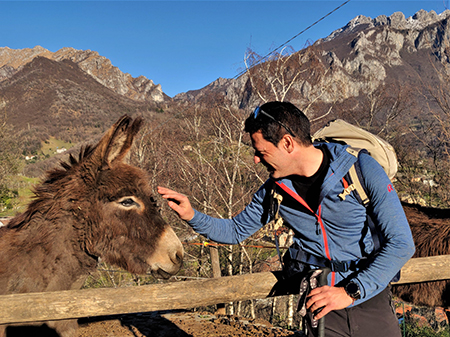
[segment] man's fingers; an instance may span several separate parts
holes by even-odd
[[[331,310],[326,307],[325,307],[319,312],[313,312],[313,318],[317,320],[321,319],[321,318],[326,316]]]
[[[168,201],[168,206],[178,213],[181,214],[179,213],[183,211],[183,210],[179,205],[179,203],[175,201],[171,200]]]
[[[306,306],[314,315],[314,319],[320,319],[333,310],[339,310],[347,307],[352,303],[352,299],[345,292],[344,288],[340,287],[335,287],[323,286],[314,289],[310,292],[308,302],[307,300]],[[317,311],[321,308],[323,309],[319,312]]]
[[[164,194],[171,192],[175,192],[167,188],[160,186],[157,187],[158,193],[163,194]]]
[[[319,319],[323,317],[327,314],[332,310],[326,298],[325,298],[315,302],[310,308],[310,310],[313,314],[314,319]]]
[[[162,197],[167,198],[172,197],[179,194],[179,193],[170,189],[163,187],[158,186],[157,190],[160,195],[161,193]]]
[[[158,187],[158,193],[160,193],[163,198],[176,203],[179,204],[184,200],[182,199],[187,199],[187,197],[175,191],[168,189],[169,188]]]
[[[313,314],[314,319],[319,319],[323,317],[331,311],[330,304],[326,297],[320,295],[316,295],[312,297],[311,297],[309,301],[307,303],[307,307]]]
[[[329,302],[326,301],[326,297],[322,296],[319,294],[317,295],[309,296],[309,299],[306,304],[307,309],[308,309],[313,312],[324,306]]]
[[[158,186],[157,190],[163,198],[167,200],[170,208],[177,212],[181,219],[188,221],[192,220],[194,216],[194,211],[187,196],[177,192],[164,187]]]

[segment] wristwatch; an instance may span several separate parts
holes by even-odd
[[[353,281],[350,281],[344,288],[348,296],[350,296],[353,300],[353,301],[357,300],[361,298],[361,292],[358,284]]]

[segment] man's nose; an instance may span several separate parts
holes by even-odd
[[[262,160],[256,155],[254,157],[254,163],[257,164]]]

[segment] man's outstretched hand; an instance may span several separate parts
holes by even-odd
[[[182,194],[164,187],[158,186],[157,190],[161,195],[164,199],[168,200],[168,206],[172,208],[176,212],[178,213],[179,217],[183,220],[187,221],[191,220],[194,216],[194,211],[189,200],[186,196]]]

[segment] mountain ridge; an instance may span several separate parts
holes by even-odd
[[[101,84],[81,69],[79,65],[68,59],[60,61],[55,61],[46,57],[38,56],[20,68],[14,75],[0,82],[0,105],[5,114],[7,123],[14,126],[17,131],[26,130],[34,138],[46,139],[51,135],[70,142],[78,142],[102,132],[123,114],[150,116],[152,110],[158,109],[155,103],[137,101],[121,95]]]
[[[383,88],[392,93],[403,90],[413,85],[424,85],[425,81],[436,83],[435,69],[450,63],[450,49],[448,45],[450,38],[449,10],[440,14],[421,10],[408,19],[400,11],[388,17],[380,16],[374,19],[362,16],[356,17],[345,26],[333,32],[327,37],[317,41],[311,46],[290,55],[297,60],[289,65],[290,77],[295,71],[305,73],[296,78],[284,99],[289,100],[306,110],[313,103],[327,105],[326,109],[337,104],[344,104],[349,100],[358,100],[365,95],[372,95]],[[0,48],[0,93],[10,90],[16,75],[36,58],[43,57],[54,62],[70,61],[84,73],[101,85],[127,100],[118,99],[115,95],[113,100],[124,102],[125,109],[146,111],[150,109],[169,110],[180,104],[186,106],[202,101],[214,101],[219,95],[228,99],[232,106],[245,109],[260,104],[262,100],[276,98],[256,91],[249,76],[257,76],[260,84],[268,83],[271,79],[262,78],[260,70],[269,65],[271,61],[256,65],[253,70],[233,79],[219,78],[202,88],[178,94],[172,100],[161,93],[160,87],[143,76],[135,78],[123,73],[106,58],[91,50],[77,50],[73,48],[63,48],[54,53],[40,46],[32,48],[20,49]],[[71,111],[86,111],[86,105],[91,104],[100,115],[104,113],[98,103],[103,101],[111,94],[96,86],[94,96],[86,91],[85,97],[77,96],[70,103],[69,94],[61,95],[46,93],[54,101],[47,111],[41,107],[32,109],[41,113],[54,114],[54,106],[65,107]],[[51,79],[41,78],[42,86],[50,86]],[[18,117],[22,113],[30,116],[29,106],[23,112],[15,111]],[[79,90],[69,89],[67,80],[62,86],[67,91]],[[3,102],[12,113],[10,102]],[[15,117],[18,124],[22,126],[21,119]],[[89,97],[92,101],[80,103]],[[104,106],[111,108],[107,101]],[[360,105],[355,101],[355,109]],[[35,101],[34,106],[41,104]],[[79,74],[81,80],[84,75]]]
[[[160,84],[155,85],[153,81],[142,75],[136,78],[127,73],[123,73],[120,69],[112,65],[110,60],[95,51],[87,50],[79,50],[69,47],[65,47],[55,52],[52,52],[40,46],[35,46],[34,48],[16,49],[12,49],[5,47],[0,47],[0,82],[9,77],[35,58],[41,56],[55,61],[70,60],[77,64],[80,68],[100,83],[105,86],[113,90],[119,94],[137,101],[144,101],[161,103],[171,98],[164,94]]]
[[[349,21],[348,24],[334,31],[326,37],[318,40],[314,43],[320,43],[329,41],[341,34],[351,32],[361,27],[361,25],[365,25],[364,29],[382,26],[390,26],[391,28],[398,29],[421,30],[430,25],[446,19],[450,16],[450,10],[446,9],[443,13],[438,14],[433,10],[429,12],[422,10],[419,11],[412,16],[407,18],[405,16],[402,12],[396,12],[389,16],[381,15],[373,19],[364,15],[360,15]]]
[[[435,86],[438,80],[437,71],[450,64],[450,9],[438,14],[421,10],[411,17],[406,19],[402,12],[397,12],[388,17],[382,16],[373,19],[362,16],[356,17],[345,26],[333,32],[327,37],[317,41],[309,47],[289,55],[291,59],[284,75],[272,73],[269,77],[261,78],[269,68],[270,62],[274,65],[281,59],[289,57],[274,57],[274,60],[257,65],[236,79],[227,79],[217,80],[201,89],[179,94],[174,97],[174,101],[186,101],[197,102],[220,92],[229,99],[234,107],[244,108],[258,105],[263,101],[277,99],[270,91],[274,91],[267,85],[264,94],[251,83],[276,83],[276,76],[280,76],[278,83],[284,82],[285,90],[289,84],[289,92],[283,97],[304,109],[309,109],[312,104],[332,105],[340,104],[366,96],[382,90],[400,95],[414,87]],[[290,69],[304,73],[297,77]],[[426,103],[422,100],[417,106],[422,106]],[[357,102],[353,102],[355,109],[359,106]],[[295,77],[294,83],[288,82]],[[314,66],[309,62],[314,59]]]

